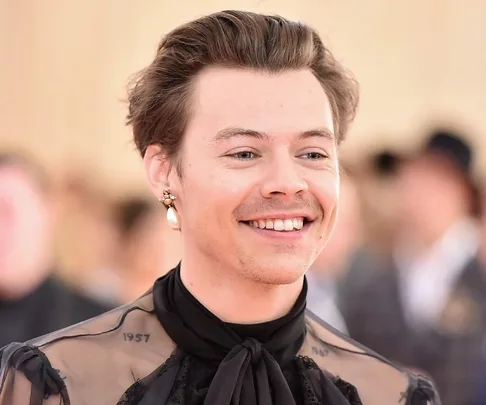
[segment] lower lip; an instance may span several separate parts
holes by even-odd
[[[276,240],[293,241],[297,241],[303,238],[307,232],[311,223],[309,222],[305,223],[301,230],[287,231],[278,231],[266,229],[257,228],[250,225],[244,222],[240,223],[246,227],[258,234],[262,236],[267,238]]]

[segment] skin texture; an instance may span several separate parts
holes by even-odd
[[[144,161],[151,189],[158,199],[167,188],[177,197],[175,205],[180,217],[183,246],[182,259],[182,279],[187,288],[210,310],[225,321],[244,323],[263,322],[283,315],[291,308],[302,287],[303,275],[323,248],[333,229],[339,195],[338,157],[330,104],[324,90],[309,70],[288,71],[277,75],[253,71],[212,67],[201,72],[195,81],[191,103],[191,116],[185,132],[181,153],[182,179],[177,174],[159,146],[151,145],[147,151]],[[256,230],[244,221],[281,217],[306,217],[312,221],[300,231],[287,233]]]

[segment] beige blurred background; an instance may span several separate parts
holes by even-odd
[[[332,238],[308,273],[308,307],[333,326],[391,360],[434,377],[446,405],[486,405],[486,158],[486,0],[178,0],[0,0],[0,346],[15,341],[24,341],[94,316],[122,303],[131,302],[151,288],[155,280],[179,263],[182,245],[180,234],[168,228],[164,210],[148,190],[141,162],[126,124],[126,87],[129,77],[151,62],[161,37],[177,25],[209,13],[229,8],[277,14],[313,25],[339,60],[354,73],[361,87],[361,102],[357,117],[344,146],[340,217]],[[43,190],[30,168],[1,157],[10,151],[26,153],[47,168],[46,183],[54,187]],[[441,150],[424,149],[413,158],[403,160],[400,152],[420,145],[437,125],[446,127]],[[471,176],[469,164],[461,165],[464,149],[450,144],[456,133],[466,138],[462,145],[471,153],[475,176]]]
[[[485,148],[486,116],[484,109],[486,98],[486,23],[486,1],[482,0],[411,0],[404,2],[381,0],[277,0],[191,0],[147,0],[138,2],[126,0],[97,0],[75,1],[53,0],[0,0],[0,73],[2,124],[0,135],[0,147],[11,146],[32,151],[56,176],[66,164],[94,173],[108,193],[146,190],[139,159],[132,143],[129,129],[124,126],[126,107],[123,101],[128,77],[149,62],[162,35],[180,23],[212,11],[233,8],[275,13],[310,23],[318,29],[338,58],[355,73],[362,87],[361,107],[344,152],[357,159],[378,145],[411,146],[420,137],[423,127],[439,120],[466,127],[483,154]]]

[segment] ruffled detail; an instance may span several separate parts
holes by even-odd
[[[411,381],[407,395],[407,400],[406,405],[441,405],[437,391],[433,383],[429,380],[421,376],[412,375],[411,377],[412,381]]]
[[[33,405],[42,404],[43,400],[49,399],[52,396],[60,395],[64,405],[70,405],[67,389],[64,381],[56,369],[54,369],[45,354],[36,347],[17,343],[12,343],[0,351],[2,381],[0,387],[1,393],[9,369],[13,369],[22,372],[32,385],[31,404]]]
[[[339,404],[354,405],[363,405],[356,388],[351,384],[339,378],[322,371],[312,358],[305,356],[299,356],[295,359],[302,386],[304,393],[304,401],[305,405]]]
[[[194,405],[200,405],[204,403],[206,398],[211,379],[201,368],[202,364],[181,351],[176,349],[173,355],[160,367],[144,379],[136,381],[125,393],[116,405],[154,405],[158,404],[177,405],[189,404]],[[296,403],[307,405],[362,405],[356,388],[345,381],[321,370],[311,358],[302,356],[297,356],[292,363],[292,367],[287,370],[285,377],[291,386],[296,385],[301,393]]]
[[[138,404],[141,400],[145,394],[146,389],[143,383],[138,379],[134,384],[130,386],[124,394],[122,398],[116,405],[123,405]]]
[[[362,402],[360,398],[356,387],[353,385],[345,381],[340,378],[337,378],[334,382],[336,386],[339,390],[345,397],[348,401],[349,401],[350,405],[362,405]]]

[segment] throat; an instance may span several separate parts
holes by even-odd
[[[277,331],[282,327],[291,321],[292,315],[292,311],[283,316],[277,319],[270,321],[261,323],[249,324],[244,324],[226,323],[226,325],[232,329],[243,339],[247,338],[251,338],[255,339],[260,342],[265,342],[270,340],[273,334]]]
[[[211,271],[207,272],[200,270],[194,274],[186,265],[181,265],[180,280],[185,289],[208,310],[222,321],[229,324],[245,327],[249,325],[264,324],[281,318],[288,314],[303,292],[304,278],[300,279],[294,283],[286,285],[266,285],[249,280],[231,279],[221,276],[221,273]],[[303,295],[306,300],[306,290]]]

